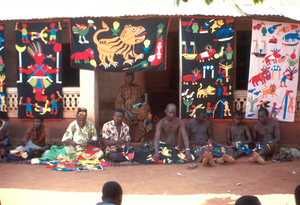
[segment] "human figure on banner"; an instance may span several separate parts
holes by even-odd
[[[258,118],[259,122],[254,125],[253,128],[253,136],[254,142],[256,146],[252,155],[249,159],[250,162],[256,162],[260,164],[266,164],[265,157],[269,155],[273,155],[278,153],[280,149],[277,143],[280,139],[280,135],[279,122],[273,119],[268,119],[269,117],[269,112],[268,110],[264,108],[260,108],[258,111]]]
[[[169,163],[173,162],[178,163],[188,162],[193,160],[193,156],[191,155],[189,145],[189,140],[185,128],[184,122],[180,118],[175,117],[176,113],[176,105],[171,103],[167,105],[165,111],[166,117],[160,120],[157,125],[154,140],[154,151],[153,160],[156,162]],[[178,148],[180,133],[183,138],[185,149]]]
[[[15,26],[15,30],[17,30],[21,32],[22,34],[22,43],[27,44],[31,43],[30,42],[28,36],[28,34],[31,35],[31,32],[28,32],[27,29],[27,24],[23,23],[22,24],[22,29],[18,28],[18,21]]]
[[[56,115],[58,112],[57,102],[61,99],[62,99],[62,97],[59,92],[60,91],[57,91],[58,97],[59,98],[55,99],[55,94],[51,94],[50,99],[51,97],[51,102],[50,101],[47,105],[48,107],[51,103],[51,111],[50,114],[52,114]]]
[[[120,162],[125,161],[132,160],[134,156],[132,150],[131,148],[130,150],[131,144],[130,142],[131,138],[130,137],[129,126],[123,122],[124,115],[125,113],[123,109],[119,108],[117,108],[114,113],[113,116],[113,120],[110,121],[104,124],[102,130],[102,136],[105,147],[106,145],[105,151],[107,158],[115,162]]]
[[[26,107],[26,111],[25,109],[26,117],[31,118],[35,117],[33,115],[33,111],[32,106],[37,106],[34,104],[30,102],[32,101],[30,97],[27,97],[26,99],[26,103],[24,103],[22,102],[23,96],[20,96],[19,105],[27,106]]]
[[[116,99],[115,104],[115,108],[121,108],[125,111],[124,122],[128,125],[130,129],[131,137],[134,141],[143,140],[146,136],[146,132],[149,131],[151,124],[151,116],[150,111],[151,113],[150,107],[143,99],[145,92],[144,88],[138,85],[133,83],[134,79],[134,73],[128,71],[125,75],[125,84],[121,86],[118,90]]]
[[[46,102],[48,96],[44,95],[45,91],[45,89],[49,87],[52,83],[53,81],[53,77],[49,74],[59,74],[59,67],[54,69],[53,69],[49,66],[43,63],[44,59],[53,59],[52,55],[45,56],[42,52],[42,48],[40,43],[38,42],[34,42],[28,46],[27,50],[31,57],[35,60],[35,64],[33,65],[28,66],[28,69],[22,68],[24,67],[19,67],[19,72],[22,73],[26,73],[28,76],[28,83],[33,87],[33,91],[32,91],[35,95],[35,100],[38,101],[42,102]]]
[[[58,27],[59,28],[55,29],[55,23],[51,23],[50,26],[51,29],[47,29],[47,28],[46,26],[45,31],[50,32],[50,35],[48,44],[55,44],[56,42],[56,34],[58,30],[62,30],[62,28],[60,24],[60,22],[58,22]]]

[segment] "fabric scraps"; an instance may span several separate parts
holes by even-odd
[[[191,150],[193,151],[190,153],[197,157],[200,154],[207,148],[209,148],[211,151],[213,155],[218,156],[223,156],[224,153],[225,155],[228,149],[228,148],[232,147],[237,149],[247,154],[249,154],[253,153],[253,150],[250,149],[246,146],[242,144],[234,145],[230,145],[228,146],[219,144],[213,141],[211,141],[206,144],[207,145],[198,146]]]

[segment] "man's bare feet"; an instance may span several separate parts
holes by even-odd
[[[202,162],[202,163],[204,166],[208,164],[209,158],[209,156],[207,152],[204,152],[204,158]]]
[[[215,166],[216,166],[215,162],[213,160],[213,156],[211,152],[209,152],[209,162],[210,166],[214,167]]]
[[[254,160],[260,164],[266,164],[265,160],[256,152],[255,151],[252,155]]]
[[[206,152],[206,150],[204,154],[204,158],[202,162],[202,163],[204,166],[209,164],[209,165],[213,167],[216,166],[216,165],[213,160],[213,156],[211,152]]]
[[[223,154],[223,158],[225,162],[234,163],[235,163],[235,159],[234,159],[230,156],[226,154]]]
[[[219,158],[216,160],[217,163],[222,164],[224,163],[224,159],[223,156]]]
[[[262,164],[266,164],[265,160],[256,152],[255,152],[251,155],[253,156],[249,158],[249,162],[259,162],[257,163],[264,165]]]

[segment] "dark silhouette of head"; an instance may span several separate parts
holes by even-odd
[[[238,116],[243,117],[243,112],[240,110],[236,110],[234,113],[234,115]]]
[[[296,187],[295,192],[295,201],[296,205],[300,205],[300,184]]]
[[[261,205],[261,204],[258,198],[254,196],[246,195],[245,196],[241,196],[239,199],[238,198],[235,204],[236,205]]]
[[[269,115],[269,111],[265,108],[261,107],[258,111],[259,112],[264,112],[267,117]]]
[[[123,194],[121,186],[116,182],[114,181],[109,181],[104,184],[102,190],[102,201],[105,202],[113,203],[117,205],[121,205],[122,201],[122,194]]]

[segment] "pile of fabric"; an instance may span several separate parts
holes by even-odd
[[[103,159],[103,151],[98,147],[93,146],[84,151],[80,151],[73,155],[68,155],[69,150],[67,149],[70,147],[52,145],[50,151],[43,157],[37,159],[32,159],[31,164],[47,164],[46,168],[51,168],[51,170],[60,171],[74,171],[78,170],[79,171],[84,169],[86,171],[98,170],[98,166],[99,168],[111,165]]]

